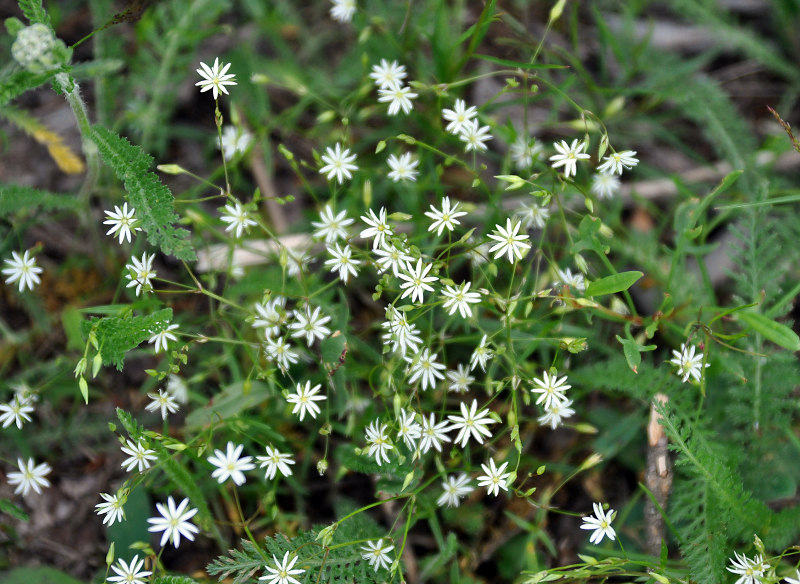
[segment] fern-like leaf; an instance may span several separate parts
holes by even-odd
[[[42,0],[18,0],[19,7],[26,18],[33,24],[37,23],[46,25],[48,28],[52,28],[49,16],[43,6]]]
[[[163,327],[163,323],[171,321],[172,317],[172,309],[166,308],[149,315],[140,316],[93,318],[81,323],[83,335],[87,336],[93,331],[98,341],[103,365],[113,364],[120,371],[123,367],[125,354],[130,350],[136,347],[154,334],[158,330]]]
[[[189,241],[189,232],[174,226],[178,218],[174,211],[174,200],[170,191],[150,169],[153,159],[139,147],[133,145],[124,138],[109,130],[100,126],[93,126],[89,136],[97,146],[102,158],[124,184],[131,204],[136,210],[142,229],[146,232],[150,243],[157,246],[166,254],[174,255],[177,259],[191,261],[195,260],[196,256]]]
[[[41,73],[36,73],[20,70],[7,75],[0,75],[0,107],[4,106],[12,100],[26,92],[41,86],[49,80],[55,75],[56,71],[52,71]]]
[[[181,576],[167,575],[165,576],[159,576],[154,579],[153,584],[198,584],[196,580],[192,578],[185,576]]]
[[[339,523],[328,546],[319,542],[319,535],[323,528],[319,526],[300,533],[291,539],[280,534],[265,539],[264,549],[260,549],[251,542],[243,540],[241,550],[230,550],[229,555],[217,558],[206,568],[209,574],[223,580],[232,580],[232,584],[244,584],[252,579],[257,572],[264,569],[266,564],[274,567],[273,556],[280,560],[286,552],[298,555],[298,560],[294,567],[306,570],[298,579],[305,584],[311,584],[316,582],[374,584],[386,581],[387,570],[375,571],[362,556],[361,544],[367,539],[376,539],[382,536],[382,529],[366,513],[359,513]]]
[[[5,218],[11,215],[24,211],[28,213],[67,210],[75,211],[81,207],[81,201],[69,194],[60,194],[18,185],[0,185],[0,218]]]

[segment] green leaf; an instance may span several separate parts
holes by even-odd
[[[526,70],[543,69],[562,69],[568,67],[564,65],[540,64],[529,63],[499,58],[490,55],[476,54],[473,56],[478,59],[490,62],[507,67],[518,68]]]
[[[3,574],[2,578],[3,584],[85,584],[80,581],[65,573],[51,567],[38,566],[40,567],[21,567]]]
[[[148,240],[151,244],[159,247],[164,254],[174,255],[177,259],[191,261],[197,259],[189,240],[189,232],[172,225],[179,219],[174,211],[174,200],[171,192],[150,169],[154,160],[139,147],[133,145],[124,138],[100,126],[92,126],[89,136],[96,145],[104,161],[124,184],[130,203],[135,209],[142,229],[147,232]]]
[[[34,73],[24,70],[19,70],[8,75],[0,76],[0,106],[4,106],[9,102],[27,91],[37,88],[45,83],[54,76],[57,71],[50,71],[42,73]]]
[[[588,285],[585,292],[586,296],[601,296],[620,292],[628,289],[643,276],[643,273],[638,271],[630,271],[616,274],[596,280]]]
[[[25,211],[29,213],[37,212],[37,213],[60,210],[78,210],[81,206],[81,202],[73,194],[59,194],[19,185],[0,185],[0,218],[4,218],[10,215]]]
[[[87,336],[93,329],[99,343],[99,350],[102,357],[103,366],[113,364],[118,370],[122,370],[125,354],[152,336],[157,331],[162,328],[164,323],[171,321],[173,315],[172,309],[166,308],[149,315],[138,316],[94,318],[81,323],[83,335]]]
[[[19,6],[22,12],[32,25],[33,24],[38,23],[46,25],[48,28],[52,28],[49,16],[44,9],[42,0],[18,0]]]
[[[29,517],[25,511],[21,508],[16,505],[8,499],[0,499],[0,513],[5,513],[13,517],[22,521],[28,521]]]
[[[186,418],[186,428],[202,428],[218,420],[231,418],[243,411],[260,405],[269,399],[274,393],[266,384],[260,381],[253,381],[246,395],[243,389],[243,382],[239,381],[225,386],[206,407],[193,409]]]
[[[749,311],[742,311],[737,313],[738,319],[768,340],[791,351],[800,351],[800,337],[788,327],[778,323],[762,314]]]
[[[604,256],[608,251],[608,246],[605,242],[601,240],[600,228],[602,227],[602,223],[599,219],[585,214],[579,225],[579,233],[580,237],[573,243],[572,249],[572,253],[578,253],[584,250],[588,249],[593,251],[599,255]]]
[[[154,579],[153,584],[197,584],[197,581],[195,579],[185,576],[180,576],[168,575],[166,576],[159,576]]]
[[[616,339],[622,344],[624,356],[629,367],[634,373],[638,373],[638,368],[641,362],[641,353],[655,350],[658,346],[654,345],[641,345],[631,338],[623,338],[616,334]]]

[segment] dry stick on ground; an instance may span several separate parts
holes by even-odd
[[[660,416],[655,407],[656,402],[663,404],[667,403],[668,397],[660,393],[655,395],[651,405],[650,418],[647,430],[648,437],[647,458],[645,473],[645,484],[655,499],[658,505],[649,497],[645,499],[644,515],[645,519],[647,553],[657,557],[660,553],[665,534],[665,522],[662,514],[665,510],[671,489],[673,474],[668,451],[668,441],[662,427],[659,423]]]
[[[270,255],[279,255],[282,247],[294,250],[309,249],[313,244],[311,236],[307,234],[292,234],[283,236],[275,240],[261,240],[245,241],[234,250],[233,264],[239,266],[257,265],[271,262]],[[653,201],[668,199],[678,194],[678,189],[672,179],[658,179],[634,182],[623,186],[619,195],[625,203],[633,202],[633,194],[642,199]],[[276,198],[276,191],[263,163],[256,164],[264,159],[257,150],[254,157],[253,171],[257,182],[263,193],[270,196],[266,200],[277,233],[285,233],[286,223],[282,209],[272,197]],[[207,250],[199,250],[196,269],[200,272],[223,270],[229,265],[229,246],[225,244],[215,244]],[[734,169],[724,161],[711,166],[696,167],[685,172],[680,177],[687,182],[705,182],[719,180]],[[776,158],[771,152],[763,152],[758,155],[756,163],[760,166],[772,165],[775,170],[785,171],[796,169],[800,163],[796,153],[788,152]],[[505,211],[519,208],[527,199],[520,197],[512,198],[503,198],[502,206]],[[324,251],[324,244],[318,242],[313,253]],[[404,231],[403,226],[398,226],[398,231]],[[480,215],[480,208],[475,214]]]
[[[252,164],[251,169],[257,185],[264,199],[267,210],[275,233],[282,234],[287,231],[288,224],[282,207],[277,201],[278,197],[277,190],[270,174],[267,170],[262,149],[259,143],[255,145],[251,158]]]

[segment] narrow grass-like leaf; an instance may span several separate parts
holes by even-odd
[[[564,69],[568,67],[566,65],[531,63],[523,62],[500,58],[490,55],[476,54],[473,56],[477,59],[482,60],[506,67],[517,68],[525,70],[556,69]]]
[[[8,499],[0,499],[0,512],[5,513],[19,520],[24,521],[28,521],[29,517],[27,513],[22,509]]]
[[[192,261],[197,259],[189,241],[189,232],[174,226],[178,218],[174,211],[174,198],[169,190],[150,169],[153,159],[139,147],[133,145],[124,138],[100,126],[92,126],[90,137],[95,143],[104,161],[124,183],[131,205],[136,209],[141,228],[146,232],[150,243],[157,246],[166,254],[173,255],[178,259]]]
[[[759,313],[747,311],[742,311],[737,314],[738,319],[768,340],[782,347],[792,351],[800,351],[800,338],[792,329],[773,320]]]

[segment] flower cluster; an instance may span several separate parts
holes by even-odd
[[[467,106],[465,101],[461,99],[456,99],[452,110],[447,108],[442,110],[443,119],[448,122],[446,130],[451,133],[457,135],[464,144],[465,152],[473,151],[476,152],[488,150],[485,142],[493,139],[489,126],[481,126],[477,118],[478,112],[475,106]]]

